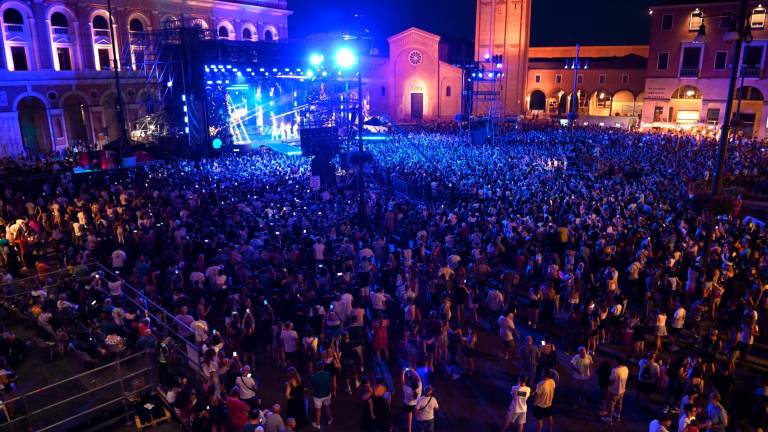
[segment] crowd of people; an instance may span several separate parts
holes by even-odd
[[[361,431],[434,431],[441,404],[432,377],[472,381],[477,373],[475,361],[492,346],[497,371],[515,377],[502,430],[556,430],[562,388],[575,390],[573,404],[612,425],[623,422],[624,396],[633,388],[652,432],[752,430],[767,426],[768,381],[738,381],[739,374],[755,375],[765,351],[752,351],[768,321],[768,234],[763,223],[728,210],[720,214],[696,207],[687,184],[712,177],[716,142],[679,135],[577,127],[575,144],[563,128],[523,125],[499,135],[495,143],[472,143],[456,131],[410,131],[370,145],[375,172],[450,193],[430,204],[392,193],[385,183],[366,192],[365,218],[360,215],[355,190],[311,191],[308,159],[263,150],[248,154],[104,173],[81,184],[70,176],[55,176],[38,191],[5,188],[0,199],[0,266],[6,297],[16,282],[31,274],[37,284],[27,295],[4,299],[5,307],[32,316],[50,341],[95,360],[145,348],[157,352],[161,383],[178,419],[194,430],[232,431],[332,429],[340,417],[356,416]],[[732,144],[726,166],[731,175],[766,176],[768,153],[754,141]],[[275,364],[286,377],[282,394],[266,394],[258,383]],[[141,312],[148,301],[163,307],[174,317],[162,323],[149,321]],[[178,366],[189,363],[177,346],[193,345],[200,354],[199,371]],[[588,156],[599,166],[593,174],[571,172],[567,166]],[[358,397],[359,406],[342,410],[334,407],[341,391]],[[395,383],[379,373],[385,368],[397,370]],[[95,260],[109,269],[94,271]],[[739,404],[746,394],[753,404]]]

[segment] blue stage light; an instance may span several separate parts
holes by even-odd
[[[312,53],[309,58],[309,61],[311,65],[315,66],[319,66],[324,61],[324,57],[322,54],[318,53]]]
[[[327,77],[328,74],[327,71],[323,71],[322,74],[323,77]]]
[[[308,69],[306,72],[306,76],[309,77],[313,77],[314,75],[314,71],[312,69]]]
[[[273,68],[272,71],[273,72],[278,72],[278,69],[277,68]]]
[[[354,52],[348,48],[344,47],[338,50],[335,57],[336,64],[340,67],[344,69],[349,68],[357,63],[357,58]]]
[[[242,73],[238,71],[236,74],[239,78],[240,77],[242,76]]]
[[[248,72],[252,72],[252,69],[250,68],[246,68],[247,73]]]
[[[217,150],[221,148],[223,144],[222,140],[219,138],[214,138],[212,142],[212,147]]]
[[[259,69],[260,72],[264,72],[265,70],[263,67]]]
[[[173,81],[171,80],[170,79],[167,83],[167,87],[169,87],[169,88],[173,86]]]
[[[183,102],[186,102],[186,95],[184,94],[182,94],[181,98]]]

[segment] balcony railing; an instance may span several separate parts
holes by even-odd
[[[697,68],[682,68],[680,71],[680,75],[678,75],[682,78],[698,78],[699,74],[699,69]]]
[[[745,78],[760,78],[761,72],[761,68],[759,67],[748,67],[744,66],[741,70],[741,76]]]
[[[5,27],[6,32],[11,33],[23,33],[24,31],[24,25],[22,24],[6,24]]]
[[[68,35],[69,33],[69,28],[67,27],[52,27],[52,33],[58,35]]]
[[[110,37],[110,30],[108,29],[95,29],[94,32],[94,36],[103,37]]]

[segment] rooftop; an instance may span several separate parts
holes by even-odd
[[[580,57],[580,61],[588,61],[589,68],[596,69],[645,69],[647,64],[647,58],[634,54],[631,54],[619,57]],[[529,58],[529,69],[563,69],[566,64],[574,59],[570,57],[555,57],[551,58]]]

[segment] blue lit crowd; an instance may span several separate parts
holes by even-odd
[[[441,393],[431,385],[436,379],[473,381],[483,373],[475,364],[490,355],[498,373],[512,378],[507,411],[499,414],[498,430],[563,430],[559,410],[567,405],[592,414],[589,420],[621,429],[628,410],[639,411],[650,432],[746,431],[768,426],[768,357],[765,346],[768,315],[768,234],[760,218],[748,218],[743,194],[766,195],[768,153],[760,143],[742,139],[731,144],[725,170],[748,183],[715,207],[693,188],[713,178],[717,142],[684,135],[577,127],[573,142],[564,128],[522,125],[499,134],[494,143],[473,143],[456,128],[431,125],[367,145],[374,161],[365,196],[365,218],[360,219],[356,189],[334,188],[320,192],[309,189],[309,159],[262,150],[250,154],[192,161],[186,160],[95,177],[83,184],[56,174],[37,191],[5,187],[0,198],[0,273],[6,313],[31,316],[62,357],[73,351],[94,362],[115,355],[115,343],[128,352],[149,349],[157,358],[164,396],[178,420],[194,431],[283,431],[302,430],[421,431],[452,430],[450,417],[440,422]],[[6,323],[0,347],[0,365],[9,371],[23,362],[27,347]],[[169,312],[174,320],[159,324],[143,317],[138,299],[129,286]],[[392,190],[392,178],[431,192],[427,201]],[[194,344],[201,355],[197,372],[181,366],[188,361],[174,347]],[[285,383],[279,394],[265,392],[258,382],[277,369]],[[8,296],[15,284],[32,275],[36,287],[24,296]],[[14,397],[14,385],[1,378],[3,400]],[[342,392],[352,395],[356,404],[338,403]],[[92,271],[92,261],[101,262],[109,271]]]

